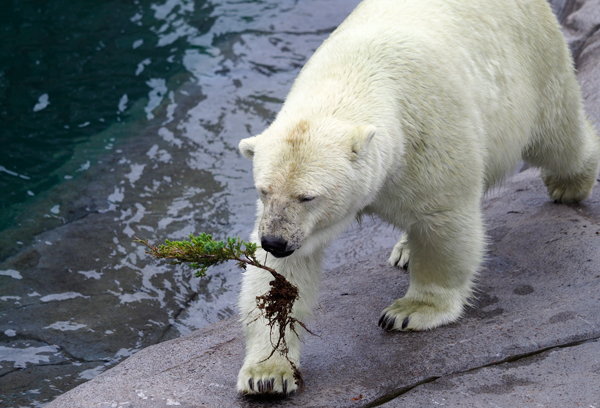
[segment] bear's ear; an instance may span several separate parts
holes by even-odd
[[[354,133],[352,139],[352,152],[357,158],[362,156],[367,150],[369,144],[376,132],[376,127],[372,125],[361,125],[354,128]]]
[[[254,156],[255,146],[256,146],[257,138],[256,136],[248,138],[247,138],[240,141],[239,146],[240,151],[245,158],[252,160]]]

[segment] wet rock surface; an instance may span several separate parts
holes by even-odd
[[[600,342],[594,341],[550,350],[517,360],[478,369],[462,374],[447,376],[422,385],[383,405],[387,407],[425,407],[432,406],[473,407],[515,406],[526,407],[564,407],[569,406],[596,407],[600,398],[598,387],[600,380],[600,365],[598,365],[598,356],[600,352]]]
[[[214,35],[213,44],[224,58],[218,68],[198,66],[198,82],[182,82],[182,91],[155,112],[159,120],[137,129],[141,134],[118,148],[127,154],[113,154],[82,183],[85,198],[63,195],[66,224],[37,236],[35,243],[0,264],[1,271],[14,271],[1,276],[9,286],[9,299],[2,299],[0,336],[13,360],[3,361],[0,376],[5,401],[17,405],[30,401],[43,401],[38,394],[54,395],[93,378],[46,406],[50,407],[269,406],[461,406],[515,405],[534,406],[596,405],[599,400],[597,356],[600,333],[600,187],[580,206],[553,205],[535,171],[523,172],[486,197],[484,204],[490,243],[487,262],[479,279],[477,299],[459,322],[425,333],[387,333],[376,327],[380,312],[408,288],[408,275],[385,264],[399,234],[377,220],[367,220],[344,235],[330,248],[319,307],[308,327],[318,335],[306,337],[301,368],[306,385],[304,391],[287,399],[249,399],[235,394],[235,383],[244,355],[240,324],[234,316],[176,339],[196,327],[232,315],[238,276],[231,266],[213,271],[210,281],[191,280],[189,270],[151,263],[130,241],[134,233],[150,239],[181,238],[196,231],[245,235],[252,228],[255,196],[249,164],[237,154],[235,141],[262,129],[275,114],[303,62],[355,5],[347,3],[325,6],[323,1],[307,1],[280,7],[286,17],[273,17],[273,28],[260,19],[235,35]],[[600,5],[595,0],[575,1],[551,1],[563,19],[565,34],[573,50],[588,114],[599,125],[600,105],[598,91],[600,51],[596,48]],[[135,352],[130,358],[104,373],[99,373]],[[29,279],[34,290],[24,288],[22,281]]]

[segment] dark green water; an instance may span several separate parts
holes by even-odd
[[[145,98],[159,100],[169,91],[166,79],[186,71],[181,62],[185,51],[195,48],[186,40],[188,35],[200,36],[209,30],[215,19],[210,17],[213,7],[203,1],[184,1],[157,3],[135,1],[77,0],[2,0],[0,17],[0,147],[0,231],[15,225],[18,217],[36,197],[61,182],[78,176],[93,164],[96,157],[114,146],[115,140],[106,140],[104,144],[87,149],[87,156],[70,166],[77,170],[67,174],[59,169],[71,160],[77,145],[83,145],[113,123],[126,120],[133,102]],[[188,32],[168,22],[178,15]],[[197,49],[201,54],[204,48],[198,45]]]

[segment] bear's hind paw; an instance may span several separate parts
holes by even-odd
[[[542,179],[547,188],[549,197],[556,203],[571,204],[581,202],[589,196],[596,181],[596,169],[592,172],[584,173],[564,179],[544,172],[542,174]]]
[[[406,298],[397,299],[392,305],[382,311],[378,324],[383,329],[389,331],[418,331],[432,329],[439,326],[456,321],[460,316],[462,312],[462,305],[460,304],[449,307],[441,307],[432,303],[427,303]]]

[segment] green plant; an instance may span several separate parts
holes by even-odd
[[[140,239],[136,237],[136,242],[144,244],[150,249],[146,252],[157,259],[170,259],[172,264],[176,264],[189,263],[192,268],[196,269],[195,277],[204,277],[208,268],[231,260],[237,261],[239,266],[245,269],[247,265],[252,265],[275,272],[271,268],[261,265],[255,257],[255,253],[257,248],[257,244],[244,242],[239,237],[236,239],[228,237],[226,242],[213,240],[212,236],[203,232],[200,236],[196,237],[190,234],[190,241],[174,241],[166,240],[164,245],[152,246],[146,241]]]
[[[195,238],[192,234],[189,241],[172,241],[166,240],[164,245],[151,246],[147,240],[142,240],[136,237],[136,242],[144,244],[148,247],[147,253],[157,259],[169,259],[174,264],[189,263],[192,268],[196,269],[195,277],[204,277],[209,267],[233,260],[244,269],[249,265],[268,271],[274,278],[270,283],[271,289],[265,294],[257,297],[257,308],[267,321],[271,331],[271,342],[273,346],[273,352],[264,360],[268,360],[277,350],[286,358],[292,367],[296,384],[301,388],[303,381],[300,372],[295,363],[288,358],[289,349],[285,337],[286,328],[297,335],[296,326],[297,324],[312,334],[304,324],[292,316],[293,305],[299,296],[298,288],[288,281],[285,277],[266,265],[259,262],[256,257],[257,244],[244,242],[240,237],[232,238],[228,237],[226,241],[215,241],[210,234],[203,233]],[[273,342],[273,331],[277,331],[277,340]],[[251,323],[260,317],[256,317]]]

